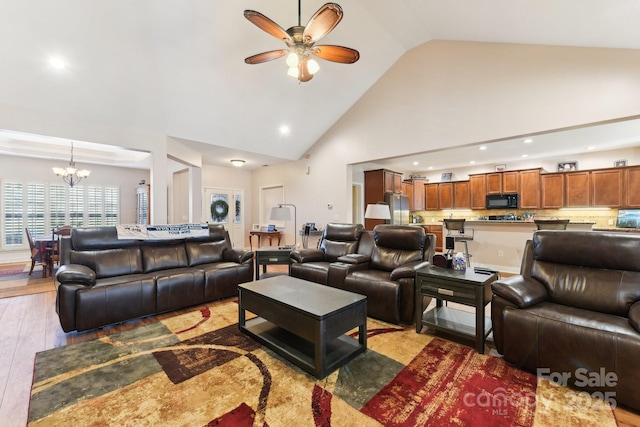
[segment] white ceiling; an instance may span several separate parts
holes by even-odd
[[[204,163],[228,165],[228,158],[245,157],[248,169],[298,159],[409,49],[431,40],[456,40],[640,49],[640,3],[636,0],[459,0],[453,1],[431,0],[343,0],[344,19],[321,43],[344,45],[359,50],[362,58],[352,66],[320,61],[321,69],[312,81],[302,84],[287,76],[284,58],[259,65],[246,65],[243,58],[265,51],[279,49],[285,45],[244,19],[243,9],[257,10],[285,28],[297,24],[297,2],[292,0],[91,0],[21,1],[0,0],[0,103],[41,111],[52,111],[71,119],[138,129],[171,136],[204,152]],[[303,25],[325,1],[305,0],[301,2]],[[57,55],[68,64],[61,70],[52,69],[47,60]],[[290,135],[279,134],[280,125],[289,125]]]

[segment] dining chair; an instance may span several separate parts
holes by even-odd
[[[28,228],[25,228],[26,235],[29,243],[31,254],[31,267],[29,273],[31,275],[37,262],[42,265],[42,270],[43,278],[47,277],[46,276],[48,265],[48,258],[46,253],[43,253],[38,245],[35,244],[32,238]]]
[[[54,272],[55,265],[59,265],[60,259],[60,240],[62,236],[69,236],[71,233],[71,225],[66,225],[60,227],[56,229],[52,229],[52,239],[49,251],[48,258],[47,266],[51,275],[55,279]]]

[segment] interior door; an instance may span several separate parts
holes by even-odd
[[[223,224],[228,232],[230,236],[231,243],[234,248],[244,248],[244,191],[240,190],[216,188],[205,188],[203,200],[203,213],[205,217],[205,222],[215,224]]]

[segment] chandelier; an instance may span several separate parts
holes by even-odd
[[[70,187],[72,187],[83,179],[89,176],[91,172],[85,169],[79,170],[75,167],[75,163],[73,157],[73,142],[71,142],[71,158],[68,166],[64,168],[54,167],[53,171],[57,176],[61,176],[64,181],[69,184]]]

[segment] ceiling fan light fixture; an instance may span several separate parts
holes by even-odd
[[[297,79],[299,73],[298,66],[293,66],[295,67],[289,67],[287,74],[292,77]]]
[[[313,59],[309,59],[307,62],[307,68],[310,74],[315,74],[318,70],[319,72],[320,67],[318,63],[318,62]]]
[[[299,58],[297,53],[293,51],[291,51],[291,52],[287,57],[286,61],[287,65],[291,68],[294,68],[298,66],[299,62]]]

